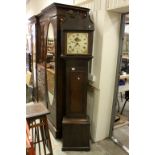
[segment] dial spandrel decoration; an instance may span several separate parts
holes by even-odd
[[[77,33],[73,32],[69,32],[68,34],[67,32],[67,54],[88,54],[88,33],[80,33],[82,32]]]

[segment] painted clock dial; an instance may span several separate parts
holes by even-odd
[[[88,54],[88,33],[80,33],[82,32],[77,33],[73,32],[69,32],[68,34],[67,32],[67,54]]]

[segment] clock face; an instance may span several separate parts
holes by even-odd
[[[67,33],[67,54],[88,54],[88,33],[74,33],[71,32]]]

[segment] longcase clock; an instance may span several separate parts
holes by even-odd
[[[61,26],[61,45],[62,51],[61,58],[64,59],[65,65],[65,102],[66,100],[65,113],[62,123],[63,131],[62,129],[63,135],[63,145],[62,150],[90,150],[90,146],[89,142],[90,138],[90,123],[89,118],[86,111],[87,107],[87,97],[88,75],[88,63],[92,58],[92,52],[93,36],[94,26],[90,18],[89,13],[89,9],[85,8],[76,7],[69,10],[64,21]]]

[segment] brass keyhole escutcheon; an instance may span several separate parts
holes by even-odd
[[[77,69],[74,67],[72,67],[71,70],[74,71]]]
[[[80,77],[78,77],[77,80],[80,80]]]

